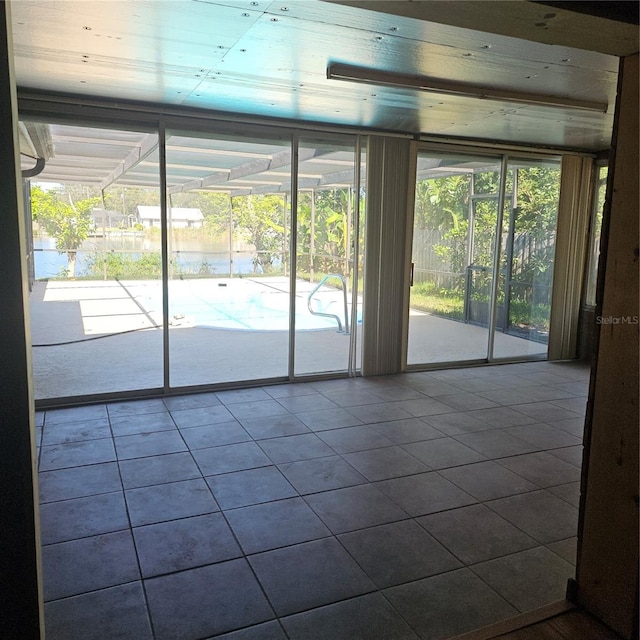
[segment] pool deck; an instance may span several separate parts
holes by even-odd
[[[163,345],[161,283],[157,281],[124,282],[110,281],[50,281],[35,283],[31,296],[32,345],[67,343],[56,346],[38,346],[33,349],[34,386],[36,400],[163,387]],[[257,327],[263,324],[272,330],[232,329],[237,318],[225,323],[210,313],[215,306],[215,296],[207,300],[202,293],[218,287],[220,280],[171,281],[169,349],[171,387],[183,387],[283,377],[287,376],[289,339],[287,330],[276,330],[276,312],[263,321],[244,305],[242,313],[254,316],[240,318],[241,324]],[[483,357],[487,339],[487,329],[412,311],[409,341],[409,363],[449,362]],[[337,332],[334,321],[311,316],[306,309],[306,295],[314,285],[301,281],[299,287],[298,325],[326,327],[296,331],[296,375],[347,370],[349,336]],[[498,332],[495,337],[496,354],[505,357],[545,354],[547,346]],[[268,305],[277,310],[289,296],[286,278],[254,280],[253,289],[260,291],[267,287],[273,292]]]

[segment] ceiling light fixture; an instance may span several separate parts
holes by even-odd
[[[430,93],[528,105],[569,109],[606,113],[608,108],[608,104],[599,102],[579,100],[565,97],[498,89],[486,86],[440,80],[428,77],[384,71],[339,63],[330,63],[327,68],[327,78],[331,79],[403,89],[422,91]]]

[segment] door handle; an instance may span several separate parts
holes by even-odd
[[[410,268],[410,286],[411,288],[414,284],[414,273],[415,263],[412,262]]]

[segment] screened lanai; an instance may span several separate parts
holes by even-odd
[[[207,133],[168,129],[163,147],[156,132],[25,121],[21,126],[24,169],[28,170],[36,156],[44,159],[44,168],[30,179],[32,337],[36,396],[43,401],[107,393],[204,386],[328,374],[354,374],[359,370],[366,212],[365,141],[356,136],[305,134],[292,139],[289,131]],[[462,362],[486,357],[489,320],[500,167],[495,158],[464,158],[420,153],[417,166],[407,364]],[[496,329],[491,346],[500,357],[544,356],[546,350],[551,270],[533,282],[517,280],[527,267],[522,247],[529,248],[529,260],[538,258],[526,228],[518,235],[513,215],[503,228]],[[519,172],[547,167],[559,179],[557,162],[526,162],[509,167],[506,203],[513,213]],[[547,248],[553,248],[554,215],[543,232]],[[160,211],[167,205],[165,236]],[[292,169],[292,148],[297,160]]]

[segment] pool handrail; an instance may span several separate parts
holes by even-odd
[[[313,310],[311,302],[313,297],[328,279],[336,278],[341,281],[344,300],[344,332],[347,336],[349,333],[349,320],[347,298],[347,285],[346,278],[341,274],[335,273],[331,273],[324,276],[317,285],[310,293],[307,299],[307,304],[309,312],[314,315],[329,317],[335,319],[338,325],[338,332],[343,334],[343,325],[339,316],[335,314]]]

